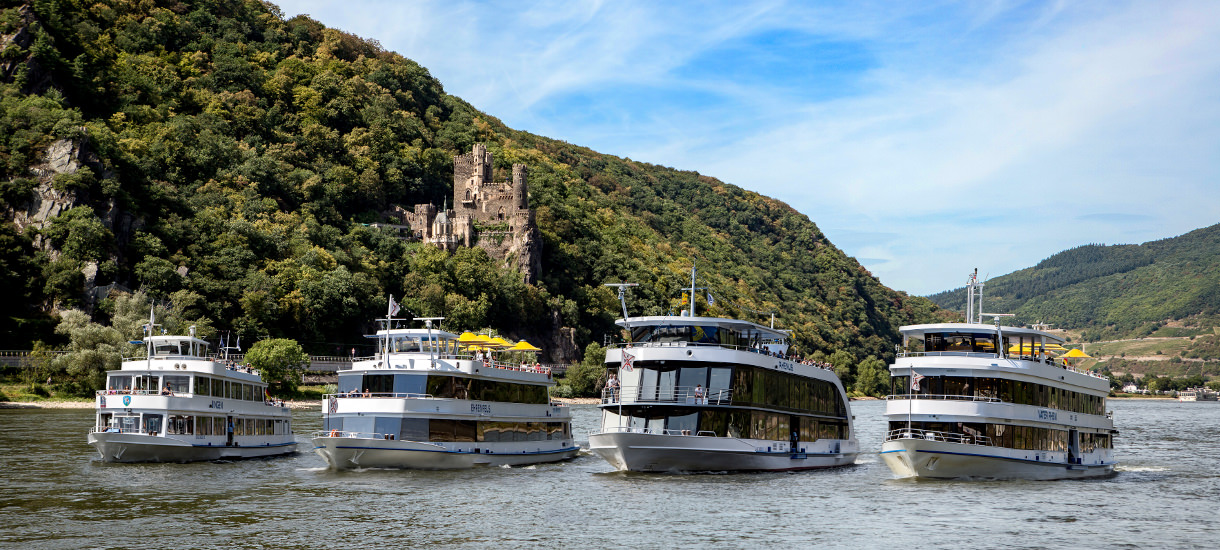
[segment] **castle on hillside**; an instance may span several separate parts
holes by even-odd
[[[413,212],[395,206],[395,212],[418,240],[452,251],[459,246],[480,246],[492,257],[500,260],[505,267],[514,267],[521,271],[528,283],[534,283],[540,269],[540,239],[535,223],[535,216],[528,203],[528,170],[525,164],[513,164],[511,181],[493,182],[493,156],[483,144],[474,144],[472,152],[454,157],[453,207],[446,205],[439,209],[434,204],[416,204]]]

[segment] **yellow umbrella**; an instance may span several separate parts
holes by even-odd
[[[519,342],[506,350],[510,351],[541,351],[541,349],[523,340]]]
[[[1064,358],[1091,358],[1091,356],[1078,349],[1071,349],[1065,354],[1060,357]]]
[[[507,348],[513,345],[502,337],[496,337],[489,340],[489,344],[499,347]]]
[[[468,332],[463,332],[458,339],[459,343],[466,345],[475,344],[486,344],[489,340],[486,336],[478,335]]]

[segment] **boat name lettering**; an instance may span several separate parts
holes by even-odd
[[[1038,415],[1039,419],[1048,420],[1057,420],[1057,412],[1045,409],[1040,409]]]
[[[777,369],[786,371],[790,372],[794,372],[794,368],[792,364],[788,362],[782,362],[777,365]]]
[[[223,409],[223,401],[221,400],[212,400],[209,405],[209,408],[216,409]]]
[[[492,414],[492,408],[490,404],[482,403],[471,403],[471,412],[474,413],[486,414],[488,415]]]

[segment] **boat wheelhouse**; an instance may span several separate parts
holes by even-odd
[[[146,325],[146,357],[124,359],[120,370],[107,372],[106,388],[96,393],[96,421],[87,438],[105,462],[183,462],[275,456],[295,452],[296,444],[291,425],[291,411],[280,402],[266,397],[267,386],[257,371],[209,353],[209,343],[196,337],[192,326],[190,336],[150,335],[152,328]]]
[[[548,367],[495,358],[494,348],[506,346],[475,337],[464,343],[463,336],[431,328],[437,318],[426,318],[427,329],[388,328],[377,331],[377,354],[355,359],[352,366],[339,371],[337,393],[323,397],[323,429],[312,438],[315,450],[334,469],[375,468],[458,469],[484,465],[520,465],[558,461],[574,457],[579,450],[572,435],[569,407],[550,401],[549,388],[554,384]],[[528,349],[519,344],[512,349]]]
[[[1000,326],[999,315],[974,313],[975,290],[981,298],[981,283],[971,277],[967,318],[975,322],[915,325],[899,327],[905,341],[895,361],[890,367],[892,394],[887,397],[886,415],[890,426],[880,455],[894,474],[904,478],[1025,479],[1057,479],[1094,477],[1112,474],[1115,464],[1113,450],[1114,428],[1112,414],[1106,410],[1109,380],[1097,374],[1076,368],[1055,357],[1064,339],[1039,329]],[[994,326],[980,322],[983,315],[997,316]]]
[[[847,398],[840,381],[831,369],[788,358],[788,333],[751,322],[725,318],[686,316],[625,317],[616,323],[628,331],[630,341],[607,349],[605,361],[612,374],[601,398],[601,428],[590,436],[590,449],[620,471],[672,472],[802,470],[853,464],[859,452]]]

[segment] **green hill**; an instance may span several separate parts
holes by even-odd
[[[1091,341],[1145,336],[1172,329],[1174,336],[1209,333],[1213,327],[1220,326],[1220,225],[1214,225],[1176,237],[1134,245],[1086,245],[1058,253],[1032,267],[988,280],[985,287],[985,310],[1017,314],[1018,323],[1046,322],[1063,329],[1082,330],[1084,339]],[[966,295],[964,287],[930,296],[942,308],[964,311]]]
[[[296,338],[312,353],[330,353],[361,342],[372,318],[383,314],[392,293],[412,315],[446,316],[448,328],[490,328],[543,343],[554,361],[578,361],[586,345],[613,331],[617,302],[603,282],[640,282],[629,298],[633,314],[658,314],[677,308],[693,262],[718,300],[710,312],[766,321],[766,312],[776,312],[777,326],[793,330],[797,353],[830,357],[843,364],[891,354],[899,325],[933,319],[937,309],[929,300],[889,289],[827,240],[812,221],[785,204],[704,175],[622,159],[509,128],[444,90],[425,68],[369,41],[324,26],[304,16],[285,20],[274,6],[256,1],[109,2],[46,0],[4,8],[0,20],[0,198],[7,223],[0,226],[0,281],[15,294],[1,306],[0,347],[27,347],[33,339],[52,340],[53,311],[83,307],[99,319],[108,316],[108,289],[140,289],[171,303],[211,332],[230,329],[245,338]],[[462,249],[451,255],[370,226],[394,207],[441,201],[451,193],[454,155],[468,152],[474,143],[486,143],[500,172],[519,162],[530,165],[530,197],[542,238],[542,270],[535,285],[496,265],[481,249]]]

